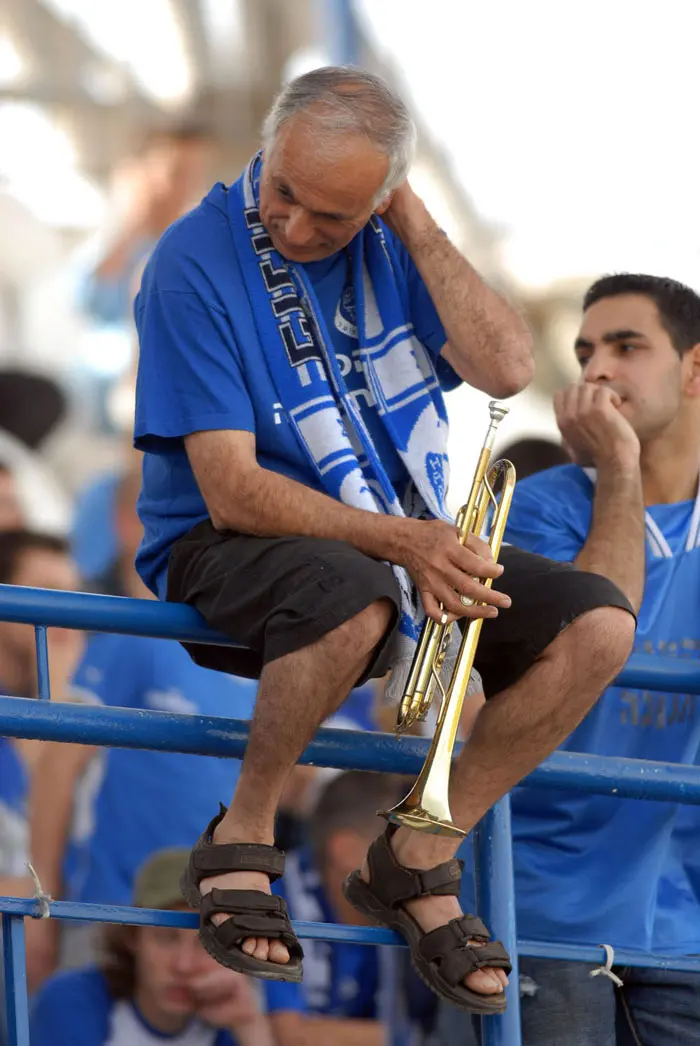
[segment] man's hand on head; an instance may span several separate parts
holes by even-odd
[[[402,184],[393,191],[386,202],[377,208],[377,212],[383,220],[402,241],[406,247],[410,250],[416,236],[428,235],[439,230],[421,198],[414,191],[406,179]]]
[[[583,467],[612,468],[628,471],[639,468],[640,443],[633,427],[620,411],[622,400],[615,391],[607,387],[579,381],[558,392],[554,399],[555,416],[565,445],[575,462]]]

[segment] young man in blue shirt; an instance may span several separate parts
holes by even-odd
[[[319,725],[358,682],[409,662],[422,616],[487,617],[477,665],[489,698],[452,780],[452,813],[464,830],[565,738],[622,666],[631,648],[634,623],[627,598],[608,580],[506,549],[504,580],[487,589],[479,579],[501,577],[487,547],[475,538],[461,546],[445,504],[448,477],[446,391],[464,380],[493,395],[510,396],[528,384],[533,373],[531,338],[521,317],[483,281],[443,234],[406,180],[416,132],[406,106],[382,80],[361,70],[330,67],[307,74],[284,87],[265,124],[265,147],[233,186],[216,185],[200,206],[165,233],[148,264],[135,308],[140,345],[135,437],[145,456],[140,512],[147,532],[137,563],[146,583],[161,596],[195,605],[212,625],[248,647],[246,652],[229,648],[189,648],[200,663],[239,674],[261,675],[260,689],[239,785],[228,812],[213,820],[197,846],[182,888],[200,912],[202,938],[223,963],[269,979],[300,980],[301,952],[282,905],[269,898],[270,880],[282,872],[283,856],[271,849],[277,801],[292,767]],[[356,904],[412,939],[411,957],[436,993],[477,1012],[501,1012],[509,957],[497,942],[477,957],[489,931],[459,910],[453,840],[402,829],[383,835],[348,888]],[[253,914],[269,931],[253,938],[242,930]],[[543,568],[551,580],[546,601],[538,599]]]
[[[221,968],[205,952],[193,931],[170,926],[116,926],[102,927],[104,941],[100,964],[62,973],[48,979],[35,998],[31,1015],[31,1046],[226,1046],[274,1046],[268,1022],[262,1013],[254,985],[243,976]],[[169,848],[153,854],[140,871],[134,888],[133,903],[136,907],[166,910],[183,910],[178,881],[189,851]]]
[[[575,345],[582,378],[554,398],[557,421],[574,463],[542,472],[518,484],[505,537],[519,546],[609,577],[623,590],[639,614],[635,651],[665,657],[697,658],[700,647],[700,493],[700,296],[674,280],[622,273],[599,280],[585,295],[583,320]],[[696,809],[672,804],[518,787],[512,795],[519,938],[598,945],[665,954],[700,953],[700,898],[688,883],[698,843]],[[589,979],[585,964],[523,959],[520,971],[538,987],[522,999],[524,1046],[557,1046],[564,1041],[583,1046],[667,1046],[700,1044],[700,975],[631,968],[619,971],[625,985],[617,992],[608,978]],[[564,744],[565,750],[648,760],[695,763],[700,739],[700,710],[693,696],[611,688]],[[448,1043],[464,1045],[457,1013]]]

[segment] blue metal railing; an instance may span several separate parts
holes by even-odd
[[[211,631],[192,608],[150,601],[0,585],[0,620],[26,623],[35,627],[41,701],[31,702],[0,696],[0,735],[118,747],[149,749],[240,758],[244,753],[248,732],[247,722],[226,718],[50,702],[46,628],[51,626],[231,645],[231,641]],[[619,797],[700,804],[700,767],[555,752],[526,779],[541,788],[568,789]],[[502,938],[512,955],[547,957],[594,963],[604,959],[600,948],[516,940],[509,802],[507,796],[485,816],[474,835],[479,912],[495,936]],[[416,775],[423,764],[430,742],[417,737],[320,729],[299,761],[311,765]],[[8,1024],[11,1046],[29,1046],[29,1036],[24,951],[24,917],[40,915],[38,901],[1,897]],[[617,679],[621,686],[678,693],[700,693],[700,665],[697,661],[634,656]],[[197,915],[52,901],[50,914],[57,919],[197,926]],[[372,945],[402,945],[400,938],[385,929],[295,922],[299,936]],[[508,991],[508,1011],[502,1016],[483,1019],[483,1046],[520,1046],[518,975],[515,970]],[[656,956],[622,951],[615,953],[619,964],[700,971],[700,958]]]

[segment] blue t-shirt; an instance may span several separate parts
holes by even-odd
[[[208,515],[184,449],[183,437],[195,431],[225,429],[255,432],[258,464],[320,490],[319,481],[295,437],[280,403],[258,336],[229,227],[226,186],[216,185],[198,208],[174,224],[162,237],[146,268],[134,311],[141,345],[136,395],[135,445],[145,453],[139,512],[146,532],[136,565],[146,584],[163,597],[169,550],[171,544]],[[404,471],[369,393],[363,369],[352,354],[357,347],[351,286],[348,280],[345,250],[326,260],[304,266],[332,335],[343,375],[357,401],[391,478],[400,486]],[[452,389],[460,380],[439,354],[447,337],[425,286],[407,251],[387,228],[386,235],[393,244],[402,269],[406,320],[436,363],[442,386]],[[240,288],[240,309],[233,311],[224,306],[233,288]]]
[[[131,1000],[115,1001],[111,996],[102,973],[96,968],[91,967],[57,974],[46,981],[35,997],[30,1017],[31,1046],[165,1046],[235,1046],[236,1040],[227,1032],[211,1028],[194,1019],[183,1032],[172,1035],[158,1031],[150,1026]]]
[[[691,890],[666,888],[663,883],[682,884],[685,872],[673,834],[677,809],[676,804],[520,787],[512,794],[519,937],[532,939],[559,940],[596,945],[606,940],[619,948],[684,952],[700,950],[700,908]],[[685,549],[688,535],[697,540],[693,502],[648,507],[648,541],[645,592],[638,619],[634,652],[697,659],[699,646],[700,548]],[[695,762],[700,738],[700,716],[694,696],[610,687],[561,747],[567,751],[686,763]],[[563,465],[518,482],[505,540],[564,563],[574,560],[585,543],[590,529],[594,487],[583,471],[574,465]],[[464,903],[471,906],[472,879],[466,876]],[[668,554],[660,554],[659,532]]]
[[[675,896],[676,909],[658,922],[659,883],[667,876],[673,883],[680,877],[671,843],[677,805],[519,786],[512,793],[518,925],[520,938],[596,944],[606,941],[618,947],[668,951],[700,950],[700,907],[689,891]],[[610,687],[562,747],[566,751],[693,764],[700,739],[700,711],[693,696],[645,691]],[[647,542],[646,577],[634,652],[697,659],[699,646],[700,548],[685,549],[693,517],[693,502],[649,507],[650,526],[662,533],[670,554],[661,555]],[[581,468],[569,465],[548,470],[517,483],[505,538],[515,545],[561,561],[574,561],[590,531],[594,487]]]
[[[28,856],[28,837],[27,800],[29,781],[26,766],[12,739],[0,736],[0,875],[13,876],[21,876],[26,874],[26,863]]]
[[[135,871],[150,854],[164,847],[191,847],[214,815],[219,801],[229,804],[240,770],[240,760],[164,752],[102,748],[90,764],[77,790],[71,836],[64,867],[66,898],[73,901],[130,904]],[[73,688],[76,698],[101,705],[250,719],[258,683],[197,667],[179,644],[165,640],[113,635],[92,635],[84,659],[76,675]]]
[[[71,552],[83,580],[97,580],[111,568],[119,556],[119,543],[115,523],[117,493],[122,477],[119,472],[109,472],[95,477],[80,492],[77,499],[70,536]]]
[[[304,978],[301,984],[272,981],[264,982],[268,1012],[295,1011],[311,1015],[350,1019],[377,1019],[380,979],[378,949],[349,943],[304,940]],[[314,865],[310,849],[305,848],[287,855],[284,878],[273,884],[273,892],[285,897],[292,920],[300,920],[333,923],[338,921],[323,888],[320,876]]]

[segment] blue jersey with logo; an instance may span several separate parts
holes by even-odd
[[[134,874],[150,853],[165,847],[192,846],[217,811],[219,801],[229,804],[240,770],[239,760],[164,752],[112,748],[100,750],[87,769],[76,796],[71,840],[66,857],[64,875],[67,899],[86,902],[130,904]],[[257,683],[197,667],[179,644],[165,640],[113,635],[92,636],[74,682],[75,698],[102,705],[249,719],[254,705]]]
[[[627,948],[700,951],[700,908],[690,892],[676,895],[673,919],[658,921],[657,896],[660,882],[679,880],[678,855],[671,843],[677,807],[673,804],[520,787],[512,793],[519,937],[596,944],[606,941]],[[698,607],[700,588],[699,509],[691,502],[650,507],[647,511],[647,553],[644,597],[639,616],[634,652],[697,659],[700,642]],[[694,763],[700,738],[700,712],[695,696],[610,688],[561,748],[565,750],[639,759]],[[561,561],[574,561],[590,530],[594,490],[593,481],[579,467],[567,464],[518,482],[505,538],[515,545]]]
[[[147,265],[135,310],[140,346],[136,401],[135,444],[144,452],[143,489],[138,508],[146,532],[136,565],[147,586],[163,596],[170,545],[208,515],[184,449],[183,436],[199,430],[242,430],[255,433],[257,460],[261,466],[320,490],[319,483],[282,410],[266,357],[262,353],[228,223],[226,187],[217,184],[197,208],[166,231]],[[391,445],[367,384],[358,354],[352,289],[348,279],[347,254],[344,250],[325,260],[304,266],[331,332],[344,378],[359,405],[390,477],[400,484],[403,477],[401,462]],[[406,321],[436,362],[442,384],[449,389],[460,382],[450,367],[438,357],[447,337],[425,286],[407,251],[388,228],[386,234],[400,260],[405,287]],[[232,288],[240,287],[240,308],[234,316],[221,305]]]
[[[270,981],[264,982],[268,1012],[294,1011],[337,1018],[378,1019],[378,996],[380,981],[378,949],[348,943],[304,940],[304,978],[301,984]],[[310,848],[287,854],[284,877],[272,885],[273,892],[285,897],[292,920],[308,920],[331,923],[338,922],[323,887],[320,875],[313,862]]]
[[[236,1040],[227,1032],[211,1028],[194,1019],[181,1033],[168,1034],[152,1028],[131,1000],[115,1001],[111,996],[102,973],[96,968],[90,968],[60,973],[50,978],[42,985],[33,1002],[30,1024],[32,1046],[235,1046]]]

